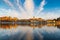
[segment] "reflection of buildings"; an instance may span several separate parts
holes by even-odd
[[[50,19],[45,22],[47,22],[47,26],[55,26],[55,20],[52,20]]]
[[[37,25],[42,24],[46,24],[46,21],[45,20],[41,18],[36,18],[34,17],[30,19],[31,25]]]
[[[60,18],[55,19],[51,19],[45,20],[41,18],[35,18],[35,17],[28,19],[19,19],[15,17],[14,18],[8,17],[0,17],[0,24],[6,25],[16,25],[14,24],[21,25],[25,25],[23,26],[27,25],[33,27],[41,27],[45,25],[50,26],[59,26],[60,24]],[[9,26],[9,27],[10,27],[11,26]]]
[[[57,28],[60,28],[60,25],[57,25]]]
[[[21,26],[25,27],[26,26],[34,28],[38,27],[36,28],[41,28],[46,25],[41,24],[43,25],[16,25],[18,24],[12,25],[8,24],[4,25],[2,24],[1,23],[0,28],[5,29],[7,29],[16,28],[20,26],[21,28]]]
[[[40,18],[35,18],[35,17],[28,19],[18,19],[14,17],[15,18],[7,17],[0,17],[0,21],[2,21],[0,23],[5,24],[15,24],[28,25],[34,25],[45,24],[46,22],[44,19]]]
[[[7,29],[15,28],[19,25],[14,24],[16,25],[7,25],[9,24],[5,25],[1,24],[3,25],[0,25],[0,28]]]
[[[30,27],[34,29],[35,28],[41,28],[45,26],[50,27],[55,27],[60,28],[60,25],[51,25],[53,24],[47,25],[42,25],[44,24],[38,25],[16,25],[18,24],[12,25],[9,24],[3,25],[4,24],[0,25],[0,28],[5,29],[10,29],[20,27],[24,27],[25,29],[26,26]]]

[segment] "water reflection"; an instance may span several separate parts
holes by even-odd
[[[12,25],[8,24],[4,24],[6,25],[1,24],[0,27],[0,40],[60,40],[60,28],[59,30],[60,25],[57,25],[53,24],[55,25],[51,24],[46,24],[42,25],[44,24],[36,25],[21,25],[13,24],[15,25],[10,24]]]
[[[19,26],[23,26],[23,27],[27,26],[33,28],[37,28],[35,27],[41,28],[45,26],[49,27],[53,26],[54,27],[60,28],[60,25],[50,24],[46,24],[34,25],[24,25],[12,24],[0,24],[0,28],[6,29],[17,28]]]

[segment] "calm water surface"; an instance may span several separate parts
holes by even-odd
[[[0,40],[60,40],[60,29],[58,27],[52,26],[47,26],[37,27],[37,26],[34,28],[30,26],[17,26],[14,28],[9,28],[11,29],[7,28],[8,29],[1,28],[1,25],[0,28]],[[13,27],[13,26],[12,25],[12,27]]]

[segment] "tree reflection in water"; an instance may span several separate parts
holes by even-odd
[[[11,25],[10,24],[5,24],[5,25],[2,24],[0,25],[0,29],[5,29],[5,32],[3,33],[2,34],[6,34],[3,36],[0,37],[1,40],[43,40],[44,38],[47,38],[47,36],[48,34],[47,35],[45,29],[49,32],[51,31],[49,29],[51,29],[52,28],[52,32],[53,32],[55,26],[55,29],[56,29],[56,26],[57,28],[60,28],[60,25],[44,24],[44,25],[43,24],[40,24],[40,25],[17,25],[17,24],[15,24],[13,25],[11,24]],[[11,30],[11,31],[6,32],[7,29]],[[45,33],[43,34],[43,31],[42,30],[44,30],[45,31]],[[45,27],[46,26],[48,27],[48,31],[47,28]],[[48,37],[52,37],[52,35]],[[58,37],[59,38],[60,36]],[[41,29],[43,29],[41,30]],[[55,30],[56,31],[56,30]],[[0,32],[1,33],[1,32]],[[1,34],[0,35],[1,35]],[[46,35],[45,35],[46,34]],[[49,34],[50,35],[50,34]],[[57,34],[58,35],[58,34]],[[8,36],[7,35],[8,35]],[[43,36],[44,35],[44,36]],[[5,37],[6,36],[6,37]],[[45,36],[46,36],[46,37]],[[55,38],[55,37],[54,38]]]

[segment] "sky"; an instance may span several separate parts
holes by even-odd
[[[34,17],[32,16],[39,17],[45,19],[52,19],[60,17],[60,0],[0,0],[0,17],[3,16],[8,16],[20,18],[29,18]]]

